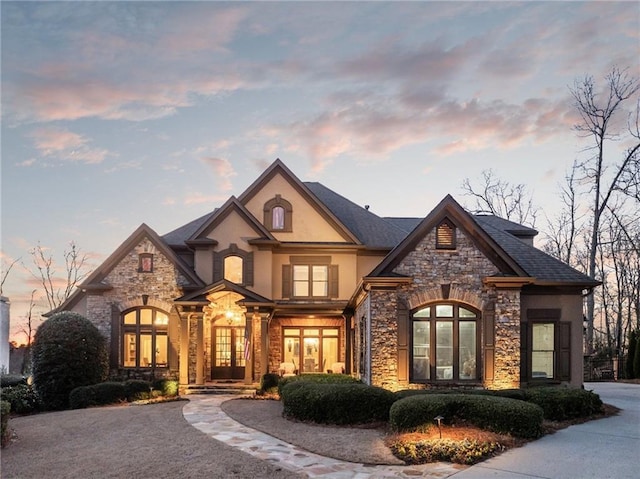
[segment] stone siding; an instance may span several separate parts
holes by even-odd
[[[495,348],[494,379],[486,379],[481,367],[480,371],[486,388],[509,387],[519,384],[520,311],[519,290],[497,291],[483,283],[483,278],[494,275],[499,272],[497,268],[458,227],[456,231],[456,250],[436,250],[435,230],[426,235],[413,251],[407,254],[394,269],[395,273],[414,278],[411,284],[401,286],[395,292],[371,291],[371,335],[372,339],[371,384],[392,389],[416,387],[408,382],[399,383],[397,373],[398,362],[397,351],[398,338],[397,309],[398,302],[403,302],[408,309],[414,309],[426,304],[438,301],[455,301],[470,305],[487,315],[493,315],[494,308],[496,317],[494,334]],[[479,319],[478,326],[481,336],[481,345],[486,344],[488,338],[484,338],[483,321]],[[448,292],[448,297],[443,296],[443,284]],[[484,364],[484,351],[481,350],[481,364]]]
[[[148,295],[147,306],[156,307],[169,314],[173,307],[173,300],[183,294],[182,286],[189,284],[189,280],[185,277],[167,257],[158,251],[149,239],[143,238],[107,275],[101,282],[113,288],[100,293],[88,292],[86,304],[86,317],[94,323],[107,340],[111,340],[111,329],[112,307],[121,312],[134,307],[143,307],[142,294]],[[140,253],[153,253],[153,273],[139,273],[139,257]],[[171,364],[170,368],[173,372],[178,370],[178,364]]]

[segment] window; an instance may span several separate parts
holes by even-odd
[[[143,253],[139,255],[139,261],[138,272],[147,273],[153,272],[153,254],[149,253]]]
[[[224,262],[223,266],[224,272],[224,279],[237,284],[243,284],[243,259],[239,256],[235,255],[231,255],[224,258]]]
[[[339,293],[338,288],[338,266],[330,264],[331,257],[291,257],[292,264],[287,265],[283,265],[283,297],[302,298],[324,298],[337,297]]]
[[[456,233],[455,226],[451,223],[449,221],[445,220],[438,225],[436,229],[436,249],[456,249]]]
[[[236,244],[232,243],[228,249],[217,252],[213,251],[213,281],[215,282],[223,279],[244,286],[253,286],[253,252],[241,250]]]
[[[344,366],[339,361],[339,328],[320,328],[283,328],[283,347],[282,362],[295,364],[295,369],[303,373],[325,373],[329,371],[341,373]],[[340,371],[333,371],[334,365],[339,365]]]
[[[292,231],[292,206],[290,202],[284,199],[278,194],[272,199],[266,202],[264,206],[264,224],[267,229],[271,231],[281,231],[288,232]]]
[[[554,379],[554,364],[555,324],[551,322],[547,323],[532,323],[531,344],[532,351],[531,356],[532,379]]]
[[[154,308],[137,308],[124,313],[122,317],[122,366],[129,368],[162,368],[167,367],[168,357],[168,340],[167,331],[169,319],[167,314]]]
[[[410,373],[410,381],[415,382],[479,380],[477,366],[479,362],[478,351],[478,325],[479,313],[472,309],[455,304],[436,304],[416,310],[412,316],[412,365]]]
[[[281,206],[275,206],[272,210],[272,220],[271,229],[276,230],[283,230],[285,227],[285,209]]]

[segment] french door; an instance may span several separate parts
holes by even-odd
[[[244,338],[244,327],[230,327],[214,326],[212,333],[213,344],[212,379],[244,379],[245,373]]]

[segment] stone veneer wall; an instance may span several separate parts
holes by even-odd
[[[157,307],[169,314],[173,307],[173,300],[183,294],[182,286],[189,284],[188,279],[180,273],[173,263],[165,256],[157,250],[150,240],[144,238],[107,274],[102,283],[112,286],[111,290],[98,293],[89,292],[87,296],[86,317],[92,321],[104,336],[109,340],[111,336],[111,324],[112,306],[121,312],[130,308],[143,306],[142,299],[143,294],[149,295],[147,306]],[[142,273],[138,272],[140,253],[153,253],[153,273]],[[178,365],[170,364],[170,369],[178,371]]]
[[[456,250],[436,250],[435,230],[426,235],[420,243],[395,268],[393,272],[415,278],[413,283],[400,287],[396,292],[371,290],[371,340],[371,384],[393,389],[413,387],[407,382],[399,383],[397,372],[397,346],[398,342],[397,301],[402,301],[408,309],[416,308],[428,302],[447,300],[443,297],[442,285],[451,285],[448,300],[456,300],[466,303],[483,312],[483,319],[477,326],[483,331],[483,321],[493,313],[495,307],[495,318],[501,320],[495,322],[494,378],[487,379],[483,370],[484,386],[488,388],[509,387],[519,384],[520,308],[519,291],[497,291],[483,284],[483,278],[497,274],[498,270],[458,227],[456,231]],[[481,347],[492,342],[483,334]],[[481,357],[484,364],[484,350]]]

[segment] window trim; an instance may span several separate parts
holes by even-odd
[[[154,255],[151,253],[140,253],[138,256],[138,273],[154,273]],[[149,260],[149,267],[145,269],[145,260]]]
[[[295,257],[291,256],[289,264],[283,265],[283,277],[282,294],[283,298],[287,298],[299,300],[323,300],[339,297],[339,274],[338,265],[332,264],[330,256],[305,256]],[[306,266],[309,268],[307,281],[309,294],[305,296],[300,296],[294,295],[294,266]],[[313,289],[313,266],[327,266],[327,272],[326,288],[327,294],[322,296],[318,295],[314,296],[312,293]]]
[[[253,252],[240,249],[235,243],[231,243],[227,249],[217,252],[213,251],[213,282],[225,279],[224,263],[226,258],[230,256],[239,256],[242,260],[242,283],[233,283],[242,286],[253,286],[254,281],[253,260]]]
[[[326,364],[326,359],[324,356],[324,348],[323,339],[337,339],[337,346],[338,362],[341,362],[342,328],[337,326],[283,326],[281,337],[281,352],[282,350],[281,360],[284,360],[284,356],[285,348],[289,348],[287,340],[297,338],[299,347],[296,369],[302,372],[300,358],[304,356],[304,338],[318,338],[318,357],[320,363],[325,362],[322,372],[331,368],[332,364]],[[318,336],[306,335],[304,330],[318,330]],[[296,335],[286,335],[286,331],[297,330],[300,332]],[[337,334],[329,334],[325,335],[325,331],[330,331],[337,330]]]
[[[423,305],[411,311],[409,331],[410,336],[409,347],[409,382],[415,384],[440,384],[457,383],[472,384],[481,383],[482,379],[481,360],[481,343],[482,313],[471,305],[446,301],[440,301]],[[470,379],[460,378],[460,322],[475,322],[475,377]],[[452,323],[452,347],[453,353],[451,378],[437,379],[437,326],[438,322]],[[414,326],[416,322],[429,323],[429,379],[416,378],[414,374]],[[454,307],[454,316],[436,316],[436,306],[449,305]],[[460,307],[476,314],[475,318],[461,316],[459,311]],[[421,312],[429,307],[428,315],[414,316],[417,312]]]
[[[120,339],[121,343],[120,354],[119,367],[128,370],[132,369],[136,370],[141,369],[147,370],[158,369],[168,369],[169,365],[169,350],[170,346],[169,337],[169,323],[170,315],[166,312],[158,308],[147,306],[139,306],[122,311],[120,315]],[[154,352],[157,348],[157,337],[162,336],[166,337],[167,348],[166,355],[166,363],[156,363],[156,358],[153,354],[150,366],[141,366],[140,359],[141,337],[144,335],[151,335],[151,347]],[[127,345],[125,338],[131,334],[135,335],[135,366],[125,366],[125,357]],[[151,310],[151,324],[145,324],[141,323],[141,310]],[[125,317],[132,312],[136,312],[136,320],[135,324],[125,324]],[[161,313],[167,317],[167,324],[156,325],[156,319],[157,313]]]
[[[263,224],[269,231],[276,232],[292,232],[292,213],[293,211],[292,204],[281,196],[280,194],[276,194],[275,197],[266,202],[263,209],[264,215]],[[284,223],[283,228],[274,228],[273,221],[273,209],[276,207],[282,207],[284,210]]]

